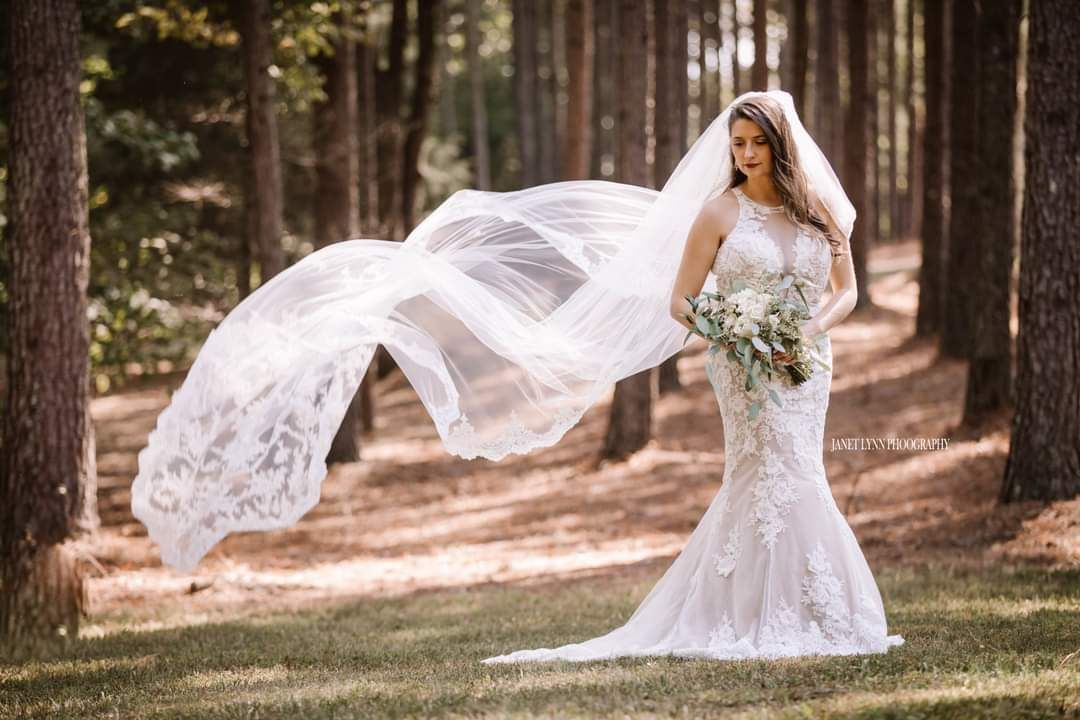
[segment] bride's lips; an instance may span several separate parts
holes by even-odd
[[[755,167],[761,164],[759,163],[747,163],[749,164],[745,164],[745,167],[752,168],[750,167]]]

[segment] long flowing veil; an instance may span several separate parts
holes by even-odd
[[[600,180],[559,182],[507,193],[465,190],[455,193],[399,243],[366,239],[345,240],[315,251],[263,284],[234,308],[211,333],[138,456],[138,472],[132,487],[132,511],[160,546],[163,562],[183,571],[193,568],[210,548],[230,532],[289,527],[318,502],[329,447],[378,344],[385,346],[418,394],[447,450],[464,458],[499,458],[555,444],[615,381],[662,362],[680,348],[686,330],[668,315],[670,294],[688,231],[702,204],[732,178],[727,123],[731,105],[696,140],[661,191]],[[789,93],[774,91],[739,96],[768,95],[784,105],[807,177],[842,230],[849,235],[854,213],[830,166],[799,121]]]

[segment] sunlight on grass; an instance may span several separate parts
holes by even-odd
[[[486,666],[479,660],[510,649],[553,646],[596,636],[623,623],[656,579],[615,576],[538,588],[489,586],[315,605],[302,609],[139,633],[123,632],[78,641],[68,659],[0,667],[0,719],[30,717],[282,718],[379,717],[630,717],[730,715],[748,717],[1015,717],[1077,714],[1080,658],[1069,655],[1080,648],[1080,571],[1049,571],[1023,566],[1004,566],[982,571],[946,566],[916,566],[877,573],[890,621],[890,631],[905,635],[906,644],[879,655],[723,662],[666,657]]]

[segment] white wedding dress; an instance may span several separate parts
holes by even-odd
[[[552,648],[525,649],[484,659],[484,663],[560,660],[580,661],[618,657],[670,655],[718,659],[881,653],[905,641],[900,635],[888,635],[883,603],[877,585],[852,531],[833,499],[827,480],[821,452],[832,372],[817,365],[811,378],[798,387],[785,380],[773,382],[783,407],[766,398],[755,421],[747,419],[751,399],[744,390],[745,370],[719,353],[708,355],[706,370],[717,397],[724,428],[725,466],[722,485],[685,546],[625,624],[600,637]],[[740,207],[740,219],[719,248],[712,269],[717,289],[726,289],[735,278],[761,290],[771,289],[784,274],[794,274],[802,281],[812,313],[817,313],[829,279],[830,248],[823,236],[795,225],[780,208],[759,204],[734,187]],[[831,368],[831,343],[825,335],[817,345],[822,359]]]

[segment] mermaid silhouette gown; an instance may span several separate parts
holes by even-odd
[[[756,420],[748,420],[751,397],[743,390],[744,371],[721,353],[709,355],[705,368],[718,402],[724,429],[725,467],[721,487],[678,556],[624,625],[596,638],[552,648],[525,649],[484,659],[484,663],[560,660],[580,661],[627,656],[676,656],[723,659],[880,653],[905,642],[900,635],[888,635],[883,603],[874,578],[852,530],[834,501],[827,480],[821,452],[832,372],[818,366],[809,380],[798,387],[785,380],[772,383],[781,398],[781,408],[765,397]],[[785,274],[794,274],[802,282],[812,314],[817,312],[829,279],[831,252],[824,235],[796,226],[779,208],[754,202],[737,187],[732,190],[740,205],[740,218],[719,248],[712,268],[718,289],[726,289],[736,277],[759,289],[769,289]],[[818,344],[819,356],[831,367],[831,343],[825,335]]]

